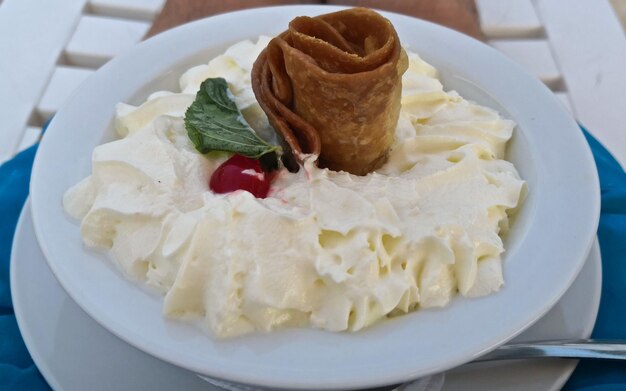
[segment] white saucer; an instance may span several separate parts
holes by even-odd
[[[118,102],[141,103],[149,92],[178,90],[178,77],[192,65],[202,64],[239,40],[280,33],[294,17],[331,12],[342,8],[323,5],[257,8],[218,15],[169,30],[141,43],[95,72],[55,115],[36,154],[31,180],[31,211],[38,242],[54,275],[72,299],[100,324],[125,341],[154,356],[197,373],[243,383],[312,390],[354,388],[393,383],[447,370],[470,360],[516,336],[546,314],[564,294],[581,270],[596,234],[600,208],[600,196],[597,173],[589,146],[573,118],[546,86],[496,50],[455,31],[411,17],[390,13],[383,14],[392,22],[403,44],[412,48],[438,69],[444,87],[497,111],[517,124],[514,136],[507,148],[507,157],[527,183],[529,191],[506,237],[505,275],[506,285],[499,293],[476,300],[460,297],[450,302],[444,310],[417,311],[354,333],[331,333],[311,328],[288,328],[268,334],[255,333],[230,340],[208,339],[197,327],[162,317],[163,297],[146,293],[128,279],[100,252],[90,250],[81,243],[79,225],[60,206],[66,190],[90,174],[93,148],[117,137],[113,128],[115,106]]]
[[[13,302],[20,330],[33,359],[49,384],[57,391],[89,390],[93,391],[126,390],[138,391],[181,390],[219,390],[189,371],[173,366],[146,354],[129,345],[108,332],[80,309],[64,291],[53,276],[35,239],[29,207],[25,206],[16,229],[11,261],[11,283]],[[576,366],[576,360],[544,360],[469,364],[446,373],[445,390],[497,389],[502,390],[553,390],[561,387]],[[515,340],[528,340],[588,337],[591,333],[599,305],[601,282],[601,264],[599,248],[596,242],[578,278],[552,310]]]

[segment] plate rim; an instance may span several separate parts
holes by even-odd
[[[42,375],[50,387],[54,390],[62,390],[61,384],[57,380],[50,369],[47,365],[39,365],[42,360],[38,353],[33,354],[32,346],[35,345],[32,334],[23,330],[30,329],[25,326],[27,322],[21,310],[21,297],[14,281],[17,281],[16,272],[16,252],[23,235],[25,220],[30,217],[32,220],[32,213],[30,207],[30,196],[25,201],[20,212],[14,231],[14,236],[11,245],[9,277],[10,283],[10,290],[14,313],[20,334],[29,353],[35,365]],[[41,248],[35,235],[34,234],[35,244]]]

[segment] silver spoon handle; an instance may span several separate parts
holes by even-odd
[[[500,360],[550,357],[567,358],[603,359],[622,360],[626,360],[626,340],[617,341],[605,340],[600,341],[588,339],[580,340],[560,340],[525,343],[507,344],[500,347],[487,354],[476,359],[474,362]]]

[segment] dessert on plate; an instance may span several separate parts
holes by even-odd
[[[289,29],[272,40],[259,56],[252,70],[252,85],[256,96],[272,125],[284,141],[288,156],[293,154],[299,162],[303,161],[302,154],[316,155],[321,165],[336,171],[345,171],[359,175],[368,174],[385,162],[393,141],[401,103],[401,79],[408,66],[407,56],[391,23],[373,11],[361,7],[314,17],[296,17],[289,25]]]
[[[445,91],[435,69],[408,48],[403,48],[392,24],[374,11],[358,8],[312,17],[297,17],[281,35],[236,43],[207,64],[188,69],[180,78],[180,92],[157,91],[138,107],[119,103],[114,124],[120,139],[99,146],[93,151],[92,174],[67,191],[63,201],[66,211],[81,222],[81,237],[87,247],[106,252],[125,276],[165,294],[163,312],[168,317],[192,321],[219,338],[256,331],[270,331],[280,327],[314,327],[332,331],[359,330],[383,318],[401,315],[422,308],[446,306],[456,293],[472,298],[496,292],[503,285],[501,236],[508,227],[509,214],[519,206],[525,185],[512,164],[505,160],[505,149],[516,125],[493,110],[466,100],[454,91]]]

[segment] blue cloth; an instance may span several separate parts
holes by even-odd
[[[9,265],[12,241],[19,215],[28,193],[31,168],[37,146],[33,146],[19,154],[11,160],[0,166],[0,330],[0,390],[20,390],[47,391],[51,389],[38,371],[31,358],[21,337],[13,310],[10,291],[9,272]]]
[[[32,163],[37,146],[33,146],[0,167],[0,284],[0,390],[14,391],[29,390],[37,391],[50,389],[34,364],[21,338],[13,311],[9,286],[9,264],[12,239],[19,214],[27,195]],[[598,233],[602,255],[603,271],[602,297],[598,316],[593,333],[593,338],[619,338],[626,339],[626,173],[604,147],[585,131],[586,136],[595,158],[600,177],[602,200],[602,211]],[[591,391],[626,390],[626,362],[582,361],[566,385],[565,390],[587,390]]]
[[[603,280],[602,293],[599,311],[592,337],[599,339],[626,339],[626,175],[622,168],[601,144],[586,132],[584,133],[594,155],[600,179],[602,204],[598,236],[602,257]],[[563,390],[583,390],[587,391],[626,390],[626,362],[582,360]]]

